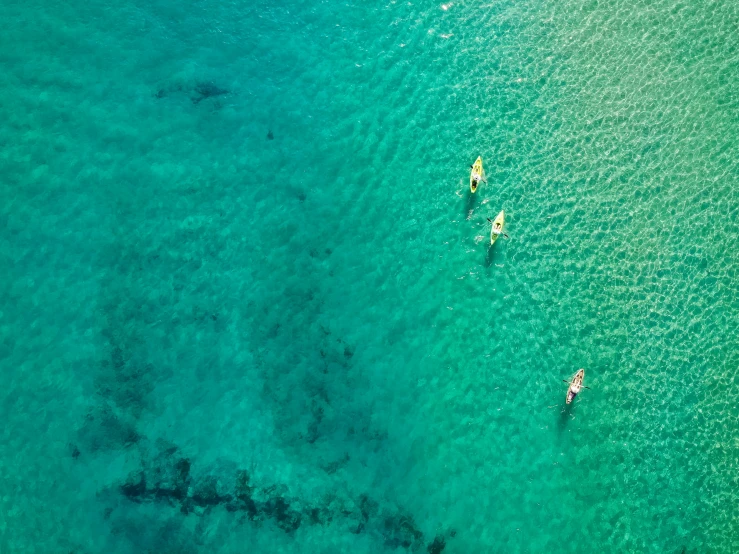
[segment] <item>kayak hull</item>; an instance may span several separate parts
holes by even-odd
[[[480,183],[474,180],[473,176],[476,172],[481,178],[483,174],[482,160],[479,156],[473,165],[470,174],[470,187],[471,193],[475,193],[479,184]]]
[[[502,210],[495,219],[492,224],[490,239],[490,244],[493,245],[502,233],[503,227],[505,223],[505,217],[504,210]],[[499,223],[500,225],[499,231],[497,234],[495,231]]]
[[[584,369],[579,369],[570,381],[570,385],[567,392],[566,399],[566,404],[570,404],[574,399],[579,392],[573,392],[573,386],[579,385],[581,390],[584,378]]]

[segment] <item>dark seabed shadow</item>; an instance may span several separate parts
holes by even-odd
[[[478,195],[471,193],[467,188],[467,194],[465,203],[465,207],[464,214],[466,218],[470,218],[471,212],[474,208],[476,203],[476,196]]]
[[[494,257],[495,245],[491,245],[489,240],[490,239],[486,240],[487,247],[485,260],[484,265],[485,269],[491,267]]]
[[[572,412],[574,403],[566,404],[561,406],[559,411],[558,426],[558,431],[560,435],[565,431],[569,420],[573,419]]]

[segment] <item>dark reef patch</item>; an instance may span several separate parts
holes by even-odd
[[[107,331],[104,333],[111,344],[110,359],[102,362],[103,371],[96,382],[98,392],[102,396],[111,400],[121,409],[130,413],[137,418],[145,406],[145,399],[152,387],[148,380],[153,371],[153,366],[138,359],[128,346],[122,346],[121,343],[135,342],[135,337],[122,337]]]
[[[193,89],[195,95],[192,99],[193,104],[197,104],[202,101],[210,98],[227,94],[231,91],[220,87],[211,82],[198,82]]]
[[[347,464],[351,459],[349,454],[345,453],[341,458],[333,461],[321,467],[326,473],[330,474],[334,474],[338,470]]]
[[[291,533],[300,527],[302,519],[302,514],[296,510],[292,509],[289,502],[283,496],[273,496],[263,504],[263,511],[266,517],[274,518],[278,526],[286,532]]]
[[[135,502],[140,502],[146,499],[147,495],[146,474],[142,471],[141,472],[129,474],[125,482],[121,487],[121,491],[126,498]]]
[[[243,521],[250,521],[257,524],[270,521],[287,534],[292,535],[302,526],[341,525],[352,534],[370,533],[387,547],[419,552],[424,549],[431,554],[439,554],[446,548],[446,539],[440,534],[427,544],[422,533],[411,516],[397,509],[384,509],[367,494],[362,494],[354,501],[329,495],[316,505],[291,496],[284,485],[258,487],[253,484],[248,471],[231,466],[224,468],[225,474],[193,474],[190,460],[181,454],[177,447],[161,442],[156,445],[157,454],[142,461],[142,468],[132,472],[119,487],[120,493],[133,503],[157,502],[167,504],[186,515],[193,514],[203,517],[212,509],[220,506],[231,513],[244,515]]]
[[[86,415],[84,423],[78,433],[79,440],[90,451],[108,450],[128,447],[136,443],[140,437],[132,420],[124,413],[117,414],[110,406],[104,404],[92,410]],[[79,447],[75,446],[71,455],[76,458],[80,455]]]
[[[239,511],[244,512],[250,520],[254,520],[259,512],[259,508],[253,498],[254,493],[254,489],[250,484],[250,478],[248,473],[244,470],[239,470],[237,474],[235,491],[234,496],[234,500],[226,505],[227,509],[232,512]]]
[[[429,554],[440,554],[444,550],[446,545],[446,541],[443,536],[437,535],[432,543],[428,545],[427,550]]]
[[[163,99],[168,97],[175,93],[183,93],[188,95],[193,104],[198,104],[207,99],[229,94],[231,91],[221,87],[211,81],[197,81],[194,85],[190,84],[177,83],[159,87],[153,95],[157,99]]]
[[[384,520],[384,531],[385,545],[391,548],[402,547],[406,549],[417,550],[421,545],[423,538],[422,533],[418,530],[412,517],[400,514],[395,516],[386,517]]]

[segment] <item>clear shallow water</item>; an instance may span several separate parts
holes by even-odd
[[[737,253],[738,8],[730,2],[556,2],[494,3],[280,4],[3,4],[0,152],[3,276],[0,339],[4,386],[0,550],[12,552],[242,552],[427,552],[524,552],[732,552],[738,549],[737,445]],[[587,390],[563,412],[564,382],[579,367],[585,367]],[[488,250],[486,222],[505,207],[509,239]],[[481,153],[490,183],[469,197],[466,168]]]

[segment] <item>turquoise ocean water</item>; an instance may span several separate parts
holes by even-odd
[[[0,455],[0,552],[55,553],[510,553],[726,553],[739,551],[739,340],[737,336],[739,203],[739,4],[726,0],[592,0],[317,2],[174,2],[170,0],[75,3],[3,0],[0,40],[0,254],[0,343],[2,439]],[[565,383],[580,366],[586,368],[586,390],[565,410]],[[489,218],[505,208],[509,239],[488,248]],[[481,154],[489,180],[470,196],[468,167]]]

